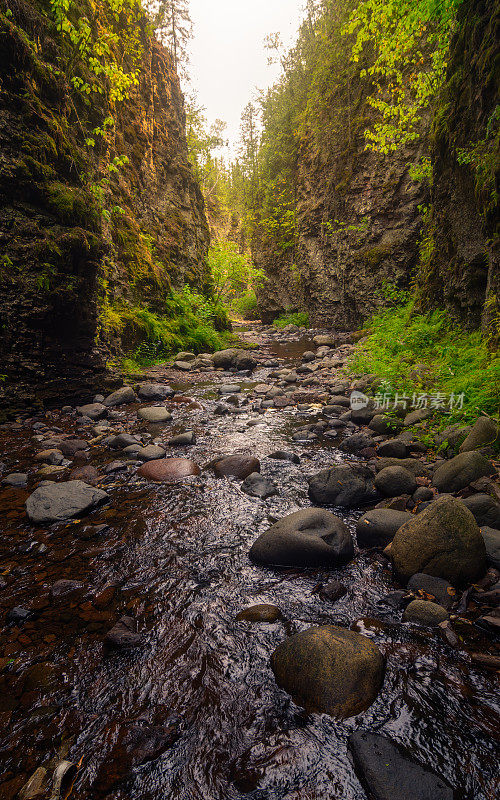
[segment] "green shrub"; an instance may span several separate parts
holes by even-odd
[[[252,289],[242,296],[234,299],[230,305],[231,310],[245,319],[258,319],[259,317],[257,296]]]
[[[357,345],[348,367],[349,372],[375,374],[387,393],[393,396],[397,392],[411,397],[413,393],[442,393],[449,397],[453,392],[454,398],[463,395],[463,408],[454,408],[448,418],[475,419],[481,411],[497,417],[500,411],[500,354],[490,351],[480,332],[469,332],[456,325],[444,310],[438,310],[426,315],[414,313],[413,301],[409,300],[404,304],[381,311],[365,324],[365,328],[369,333],[368,338]]]
[[[274,326],[281,329],[292,324],[301,327],[309,328],[309,314],[306,312],[288,312],[285,314],[280,316],[273,321]]]

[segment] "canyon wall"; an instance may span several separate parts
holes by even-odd
[[[1,328],[0,363],[2,404],[34,400],[48,401],[61,394],[80,395],[109,373],[126,340],[137,334],[122,322],[138,306],[160,314],[169,288],[187,283],[202,291],[210,284],[205,264],[209,235],[202,196],[192,174],[187,151],[183,98],[171,57],[150,35],[144,18],[139,20],[141,60],[138,85],[133,88],[129,98],[110,108],[102,98],[87,105],[72,89],[61,65],[61,42],[51,18],[48,1],[0,0],[0,320]],[[108,136],[98,140],[93,148],[86,143],[89,133],[112,112],[114,119],[112,150]],[[117,169],[108,167],[117,152],[120,159]]]

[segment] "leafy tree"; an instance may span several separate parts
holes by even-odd
[[[147,4],[155,30],[160,39],[171,51],[177,71],[181,70],[185,80],[189,77],[186,71],[186,65],[189,60],[188,45],[193,33],[193,24],[189,9],[189,0],[148,0]]]

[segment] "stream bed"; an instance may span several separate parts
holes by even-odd
[[[285,515],[309,505],[307,476],[346,457],[331,440],[293,441],[295,427],[319,418],[321,408],[300,411],[295,407],[254,412],[250,403],[233,416],[215,414],[219,381],[242,383],[244,393],[257,384],[268,382],[270,358],[294,366],[311,344],[308,338],[276,342],[258,337],[263,362],[251,377],[191,374],[172,387],[183,393],[164,403],[175,416],[168,432],[195,431],[196,444],[179,452],[205,467],[215,456],[245,450],[260,460],[262,474],[276,482],[279,494],[263,501],[243,494],[237,480],[216,477],[210,469],[179,484],[158,484],[139,479],[133,467],[106,474],[104,468],[119,456],[96,443],[90,463],[100,471],[99,486],[109,492],[112,502],[82,519],[49,526],[32,526],[23,505],[36,484],[33,435],[42,428],[81,436],[73,415],[54,409],[0,429],[0,457],[12,471],[29,473],[28,487],[0,487],[1,536],[0,603],[2,622],[0,658],[0,799],[13,800],[36,769],[66,759],[79,767],[70,794],[79,800],[239,800],[364,800],[367,795],[356,774],[347,747],[348,735],[359,728],[383,732],[416,760],[444,778],[454,788],[456,800],[494,800],[497,789],[499,715],[496,674],[472,666],[466,650],[451,647],[434,630],[401,623],[401,612],[387,603],[386,596],[396,588],[387,560],[378,552],[357,551],[354,560],[338,570],[269,569],[251,563],[247,554],[256,537]],[[288,634],[331,622],[371,637],[387,658],[383,689],[367,712],[341,722],[323,714],[307,713],[277,686],[269,663],[272,652]],[[109,652],[102,644],[105,635],[122,615],[133,616],[144,639],[140,647]],[[270,624],[234,620],[242,609],[259,603],[278,605],[284,619]],[[164,428],[135,423],[138,403],[119,408],[119,423],[158,436]],[[334,602],[322,599],[316,588],[334,577],[342,582],[348,593]],[[50,588],[61,579],[80,583],[73,593],[54,596]],[[331,509],[353,529],[362,510]],[[267,458],[278,449],[299,455],[301,464]],[[30,612],[21,622],[7,615],[17,607]]]

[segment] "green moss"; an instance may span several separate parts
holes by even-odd
[[[361,260],[368,264],[372,269],[376,269],[385,259],[391,256],[392,250],[391,246],[375,246],[375,247],[364,250],[357,255],[358,260]]]

